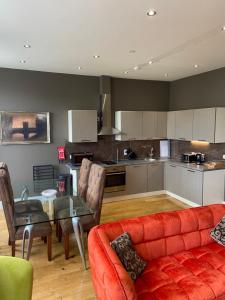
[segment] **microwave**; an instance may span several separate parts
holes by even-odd
[[[91,152],[82,152],[78,153],[70,153],[69,156],[70,163],[74,165],[81,165],[83,159],[86,158],[92,161],[93,161],[94,154]]]

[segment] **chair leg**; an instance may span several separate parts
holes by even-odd
[[[61,242],[62,238],[62,230],[59,220],[58,223],[58,234],[57,232],[58,236],[57,234],[58,238],[58,241]]]
[[[13,257],[15,257],[15,241],[11,241],[11,252]]]
[[[73,217],[72,220],[73,227],[75,235],[75,236],[78,246],[82,261],[82,263],[85,271],[87,269],[86,265],[85,254],[84,245],[83,230],[81,222],[79,217]]]
[[[8,244],[10,247],[11,243],[10,238],[8,238]]]
[[[29,260],[31,252],[31,250],[33,242],[33,236],[31,235],[29,239],[28,237],[28,241],[27,254],[27,260]]]
[[[69,257],[69,234],[65,233],[67,234],[64,234],[64,245],[65,257],[66,261]]]
[[[52,259],[52,237],[51,233],[48,237],[47,235],[47,247],[48,261],[51,261]]]

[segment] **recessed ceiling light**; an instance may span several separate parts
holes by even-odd
[[[135,70],[139,70],[141,68],[139,66],[135,66],[133,69]]]
[[[26,60],[22,59],[18,62],[20,62],[22,64],[26,63]]]
[[[148,63],[150,65],[154,62],[150,60]]]
[[[147,13],[148,16],[155,16],[156,15],[156,11],[154,9],[150,9]]]
[[[31,45],[27,43],[25,45],[24,43],[24,48],[31,48]]]
[[[128,53],[132,54],[136,53],[136,50],[132,49],[128,51],[130,52]]]
[[[168,73],[165,73],[164,76],[167,77],[168,77]]]
[[[77,69],[80,70],[83,68],[80,66],[78,66]]]
[[[92,56],[96,59],[101,57],[99,55],[96,55]]]
[[[225,31],[225,26],[223,26],[222,29],[222,31]]]
[[[198,64],[196,64],[195,63],[194,68],[198,68]]]
[[[124,71],[124,74],[128,74],[128,71]]]

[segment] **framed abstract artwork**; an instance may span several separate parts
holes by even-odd
[[[1,111],[0,114],[1,139],[1,144],[21,144],[42,143],[50,143],[50,112],[11,112]]]

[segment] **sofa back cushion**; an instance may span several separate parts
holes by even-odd
[[[212,238],[210,236],[210,231],[220,220],[225,214],[225,205],[221,204],[193,208],[177,211],[160,213],[137,218],[129,219],[118,222],[110,223],[101,225],[97,228],[101,237],[105,236],[105,240],[111,241],[124,232],[128,232],[131,237],[133,245],[138,254],[145,260],[151,260],[160,257],[177,253],[178,252],[191,249],[197,247],[206,245],[213,242]]]

